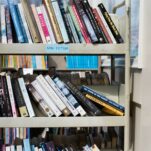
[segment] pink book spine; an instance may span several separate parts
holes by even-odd
[[[40,22],[42,29],[46,38],[47,42],[51,42],[50,36],[47,25],[46,24],[44,17],[41,11],[40,7],[37,7],[37,11]]]
[[[87,33],[86,28],[84,24],[81,20],[77,11],[74,5],[75,4],[72,4],[72,8],[75,15],[79,24],[82,34],[86,42],[87,43],[91,43],[91,41]]]
[[[42,39],[43,43],[46,43],[46,41],[44,33],[42,28],[40,22],[36,9],[35,5],[33,4],[31,4],[31,8],[34,15],[34,17],[36,21],[38,28],[39,31]]]

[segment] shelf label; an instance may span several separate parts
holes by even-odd
[[[45,50],[46,52],[51,53],[69,53],[69,49],[68,45],[64,44],[47,44]]]

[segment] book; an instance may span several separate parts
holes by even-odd
[[[21,0],[21,5],[22,3],[24,13],[26,18],[27,23],[30,31],[33,42],[37,43],[41,42],[41,39],[40,34],[38,30],[38,28],[36,24],[36,22],[33,15],[29,2],[24,0]]]
[[[28,139],[23,139],[24,149],[24,151],[31,151],[30,142],[30,140]]]
[[[62,81],[57,77],[56,77],[53,79],[56,84],[68,99],[68,100],[74,107],[79,113],[81,116],[85,116],[86,114],[86,112],[85,111],[75,98],[70,92]]]
[[[34,100],[35,101],[39,104],[40,108],[44,114],[45,115],[49,117],[52,117],[54,115],[52,111],[49,106],[48,106],[44,100],[34,88],[30,83],[29,85],[28,83],[27,88],[31,95]]]
[[[28,111],[30,117],[34,117],[35,115],[33,108],[31,104],[31,100],[30,99],[26,88],[25,83],[23,78],[18,78],[18,81],[22,94],[23,97]]]
[[[6,28],[6,20],[5,19],[6,9],[5,5],[1,5],[0,7],[1,7],[0,17],[1,21],[1,26],[0,24],[1,30],[1,42],[6,44],[7,42]]]
[[[52,5],[56,18],[61,32],[63,39],[64,43],[69,43],[69,39],[66,28],[65,27],[65,26],[62,15],[60,10],[59,5],[57,0],[51,0]]]
[[[125,109],[125,108],[119,104],[111,100],[99,93],[98,93],[95,91],[86,86],[82,86],[81,89],[81,91],[85,92],[92,95],[93,96],[97,97],[98,98],[104,102],[114,107],[114,108],[118,108],[117,109],[122,111],[123,113]]]
[[[58,108],[53,102],[45,91],[40,85],[36,79],[35,81],[34,81],[31,83],[32,85],[36,90],[42,97],[48,105],[53,112],[57,117],[61,115],[62,114],[60,110]]]
[[[92,113],[90,114],[96,116],[101,115],[101,111],[88,99],[81,93],[79,89],[70,82],[68,81],[69,82],[65,82],[65,83],[72,93],[78,100],[79,102],[84,108],[85,109],[89,112],[87,113]]]
[[[9,6],[11,17],[15,28],[16,36],[17,34],[17,39],[19,43],[24,43],[24,38],[23,34],[19,20],[19,18],[14,4],[10,3]]]
[[[43,0],[44,5],[45,4],[49,17],[49,19],[51,23],[54,33],[56,40],[57,43],[62,43],[63,42],[63,38],[58,24],[54,11],[52,5],[51,0]]]
[[[28,117],[29,116],[25,102],[23,97],[21,91],[18,81],[18,79],[16,78],[14,78],[10,81],[12,81],[12,86],[15,99],[17,107],[18,107],[20,115],[22,116],[20,117]]]
[[[49,84],[53,89],[55,92],[60,98],[64,103],[69,110],[72,114],[73,116],[77,116],[78,114],[78,113],[75,108],[71,105],[66,97],[55,83],[50,77],[48,74],[46,77],[45,75],[45,78]]]
[[[22,151],[23,150],[22,145],[16,145],[16,151]]]
[[[112,33],[115,38],[118,44],[119,43],[123,43],[124,41],[116,27],[109,14],[103,4],[104,3],[100,3],[98,6],[104,17],[109,27],[112,32]]]
[[[10,146],[5,146],[6,151],[11,151],[11,150]]]
[[[52,88],[45,79],[42,75],[38,75],[36,79],[45,91],[53,102],[60,110],[61,112],[62,110],[62,113],[66,116],[70,115],[69,114],[68,111],[69,111],[65,105],[62,101],[54,91]]]

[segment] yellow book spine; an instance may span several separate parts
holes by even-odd
[[[27,109],[24,105],[24,107],[19,107],[19,112],[20,110],[21,117],[28,117],[29,116],[28,113]]]
[[[46,56],[41,56],[42,64],[42,68],[45,69],[46,69],[45,58],[44,57]]]
[[[58,24],[54,11],[50,0],[43,0],[45,5],[46,6],[50,21],[52,25],[54,33],[56,40],[58,43],[62,43],[63,42],[63,38]]]
[[[88,94],[86,94],[86,97],[92,101],[96,103],[101,105],[102,106],[106,108],[104,109],[102,110],[106,112],[107,112],[107,113],[115,115],[122,116],[124,115],[124,113],[107,104],[100,100]]]

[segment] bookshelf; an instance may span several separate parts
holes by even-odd
[[[87,44],[72,44],[64,45],[63,43],[62,47],[66,47],[66,51],[58,51],[58,49],[54,50],[53,51],[49,49],[49,46],[54,46],[49,44],[0,44],[0,55],[59,55],[57,56],[64,55],[112,55],[123,55],[125,58],[125,86],[124,95],[119,97],[124,98],[125,108],[125,116],[119,117],[121,116],[116,116],[84,117],[50,117],[52,118],[47,117],[43,117],[25,118],[21,117],[13,118],[0,118],[0,127],[2,128],[13,127],[95,127],[110,126],[108,127],[115,126],[123,126],[124,128],[124,151],[128,151],[129,149],[129,110],[130,101],[129,94],[130,96],[129,90],[130,84],[129,86],[130,79],[129,81],[130,71],[130,66],[129,43],[129,8],[129,0],[126,0],[126,26],[127,24],[126,30],[125,43],[123,44],[101,44],[97,45]],[[56,47],[61,47],[61,43],[60,45],[54,45]]]

